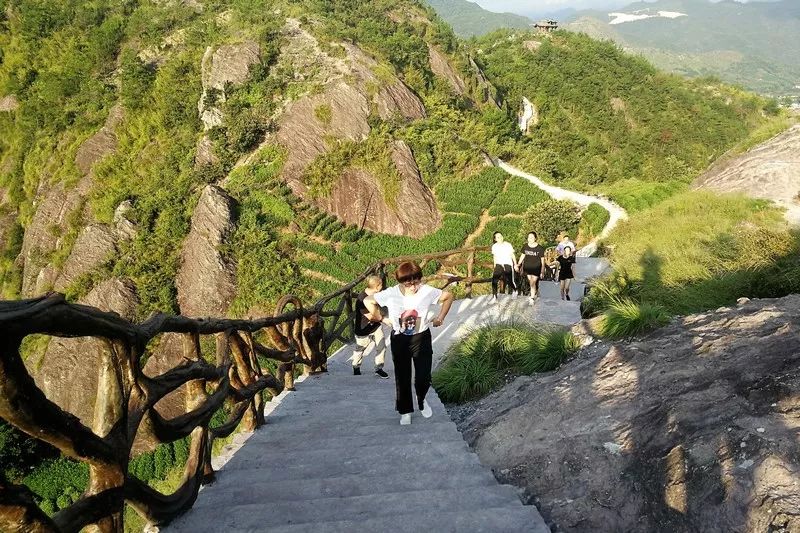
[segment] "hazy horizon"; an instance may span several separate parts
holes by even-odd
[[[588,9],[616,9],[633,3],[639,0],[535,0],[531,3],[531,0],[469,0],[476,3],[486,10],[499,13],[506,12],[529,16],[569,9],[581,10]],[[774,0],[734,0],[744,4],[750,1],[776,1]],[[712,2],[718,2],[723,0],[708,0]],[[656,0],[640,0],[650,2]]]

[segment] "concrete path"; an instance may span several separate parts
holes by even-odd
[[[609,212],[610,218],[600,235],[599,235],[575,254],[579,257],[590,257],[596,250],[598,241],[608,236],[619,222],[628,218],[627,212],[623,208],[607,199],[584,194],[550,185],[533,175],[516,168],[501,160],[494,159],[495,165],[512,175],[526,179],[541,189],[556,200],[568,200],[585,207],[593,203],[597,203]]]
[[[374,375],[371,355],[362,366],[363,376],[353,376],[348,360],[353,348],[346,346],[329,361],[329,373],[308,378],[297,384],[297,392],[284,394],[267,418],[267,425],[239,441],[238,451],[230,450],[220,462],[227,461],[218,473],[216,482],[202,490],[194,507],[164,531],[193,533],[231,531],[303,533],[364,532],[550,532],[535,507],[522,505],[516,488],[498,483],[489,469],[480,464],[476,454],[469,449],[433,389],[428,397],[435,414],[429,420],[414,412],[411,426],[400,426],[394,407],[394,382],[391,361],[386,365],[392,379],[383,380]]]
[[[527,532],[544,533],[550,531],[534,506],[523,506],[515,488],[499,484],[489,469],[481,465],[462,437],[432,388],[428,397],[435,413],[429,420],[414,412],[412,426],[400,426],[394,407],[394,379],[390,353],[386,359],[390,380],[378,379],[372,372],[373,351],[367,354],[360,376],[353,376],[349,360],[353,347],[349,344],[329,359],[329,373],[298,381],[297,392],[286,392],[267,405],[267,424],[255,433],[241,434],[214,462],[218,481],[202,490],[194,507],[165,530],[173,533],[231,532],[248,531],[292,533],[413,532]],[[534,305],[525,297],[502,296],[496,305],[489,296],[456,301],[443,327],[432,329],[436,365],[450,344],[483,323],[515,320],[570,325],[580,320],[579,306],[584,284],[573,284],[571,302],[560,301],[557,283],[541,283],[541,297]],[[579,280],[601,273],[607,265],[601,259],[579,259],[576,266]]]

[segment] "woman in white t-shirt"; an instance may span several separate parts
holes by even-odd
[[[432,414],[431,406],[424,400],[431,383],[432,357],[433,353],[430,326],[437,327],[441,325],[449,311],[453,301],[453,294],[422,283],[422,269],[415,262],[404,262],[399,265],[395,273],[398,284],[367,297],[364,302],[370,313],[369,320],[382,320],[380,307],[386,307],[392,324],[392,332],[390,340],[396,384],[396,409],[401,414],[400,425],[411,424],[411,413],[415,410],[411,389],[412,383],[412,361],[414,369],[414,386],[418,406],[423,416],[429,418]],[[428,315],[430,307],[438,302],[442,307],[435,319],[429,320]]]
[[[514,249],[511,243],[504,241],[503,235],[499,232],[494,232],[493,237],[494,243],[491,248],[492,256],[493,254],[494,269],[492,277],[492,288],[494,300],[497,301],[498,283],[501,278],[504,278],[507,293],[511,294],[515,291],[515,286],[513,282],[513,265],[515,265]]]

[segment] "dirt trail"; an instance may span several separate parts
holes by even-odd
[[[464,243],[464,247],[471,247],[475,241],[485,229],[488,223],[494,218],[489,213],[489,209],[485,209],[481,214],[478,225],[474,231],[467,237]]]
[[[580,257],[589,257],[596,251],[598,241],[608,236],[619,222],[628,218],[627,212],[623,208],[607,199],[593,196],[549,185],[537,177],[514,167],[499,159],[493,159],[495,165],[512,175],[526,179],[544,191],[556,200],[568,200],[585,207],[592,203],[596,203],[608,211],[610,215],[608,222],[601,233],[585,246],[577,251],[576,255]]]

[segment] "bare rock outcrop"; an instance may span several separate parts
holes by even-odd
[[[224,118],[222,112],[215,104],[226,100],[225,87],[229,84],[235,86],[243,84],[250,78],[250,69],[261,61],[259,43],[251,41],[246,41],[241,43],[224,45],[215,50],[211,47],[207,48],[202,60],[202,83],[203,89],[201,97],[198,103],[198,112],[206,130],[222,124]],[[212,91],[215,96],[214,101],[209,103],[209,98]]]
[[[83,142],[77,151],[75,159],[76,165],[84,176],[89,174],[93,165],[107,155],[113,152],[117,146],[117,141],[115,130],[117,126],[124,118],[124,112],[122,106],[117,103],[111,110],[103,127],[96,133]]]
[[[402,141],[394,141],[392,148],[392,159],[401,177],[401,183],[396,205],[391,207],[387,204],[374,176],[365,170],[358,168],[351,168],[345,171],[334,187],[329,197],[322,201],[322,207],[335,215],[345,223],[358,225],[377,232],[415,237],[419,238],[436,230],[441,225],[441,216],[437,209],[435,200],[432,193],[423,182],[412,153],[408,146]],[[404,200],[413,197],[413,202]]]
[[[426,118],[426,111],[421,101],[417,95],[401,81],[397,80],[396,82],[383,86],[375,97],[375,101],[377,105],[378,113],[381,119],[388,120],[395,116],[399,116],[410,120]]]
[[[103,264],[116,252],[117,237],[109,227],[97,224],[85,227],[79,234],[71,252],[63,266],[62,271],[54,283],[54,290],[62,292],[69,284]]]
[[[96,396],[99,364],[103,351],[107,349],[104,341],[89,337],[71,338],[57,338],[52,338],[42,359],[37,365],[38,370],[31,371],[36,383],[49,399],[64,409],[79,417],[84,424],[91,427]],[[135,287],[131,281],[126,279],[112,278],[101,283],[79,302],[110,312],[114,312],[126,319],[133,321],[139,301]]]
[[[37,195],[38,204],[31,221],[25,229],[21,252],[16,261],[23,269],[22,288],[22,296],[34,296],[49,290],[58,278],[58,269],[48,262],[49,256],[62,245],[63,239],[75,217],[80,221],[86,218],[85,200],[92,189],[92,166],[116,149],[117,141],[114,131],[124,117],[121,106],[113,106],[103,127],[80,146],[76,154],[75,163],[84,176],[75,186],[67,186],[63,183],[59,183],[48,189],[42,184]]]
[[[449,83],[455,93],[462,96],[466,91],[466,86],[463,80],[453,67],[445,55],[432,45],[428,44],[429,56],[429,62],[431,69],[434,74],[443,78]]]
[[[19,103],[15,95],[8,95],[0,98],[0,112],[13,112],[19,108]]]
[[[235,295],[236,290],[234,265],[223,255],[220,249],[227,241],[235,227],[235,200],[219,187],[210,184],[204,188],[191,220],[191,229],[183,244],[176,284],[179,305],[182,314],[193,317],[224,316]]]
[[[467,407],[456,408],[459,425],[484,462],[492,467],[502,480],[524,487],[528,498],[536,502],[546,520],[559,531],[590,532],[670,532],[675,531],[732,532],[800,532],[800,294],[780,299],[741,301],[739,306],[681,318],[643,338],[619,343],[595,342],[554,373],[518,378],[498,392]]]
[[[721,159],[695,181],[695,187],[711,189],[722,192],[740,192],[752,197],[771,200],[786,210],[786,218],[790,223],[800,226],[800,125],[796,125],[788,130],[736,157]]]
[[[22,296],[34,296],[51,288],[47,281],[56,281],[48,272],[48,256],[59,247],[69,225],[70,214],[83,208],[84,200],[90,192],[91,180],[85,177],[75,188],[66,188],[63,183],[57,184],[44,194],[29,224],[25,229],[22,248],[17,260],[22,267]]]
[[[306,188],[301,179],[304,171],[316,157],[328,151],[327,136],[354,141],[360,141],[367,137],[370,130],[367,120],[369,113],[369,105],[367,99],[359,90],[341,80],[329,86],[320,94],[303,97],[289,105],[279,121],[278,140],[287,150],[287,157],[283,170],[283,176],[295,194],[305,196]],[[323,123],[317,116],[316,110],[321,106],[328,106],[332,115],[329,124]]]

